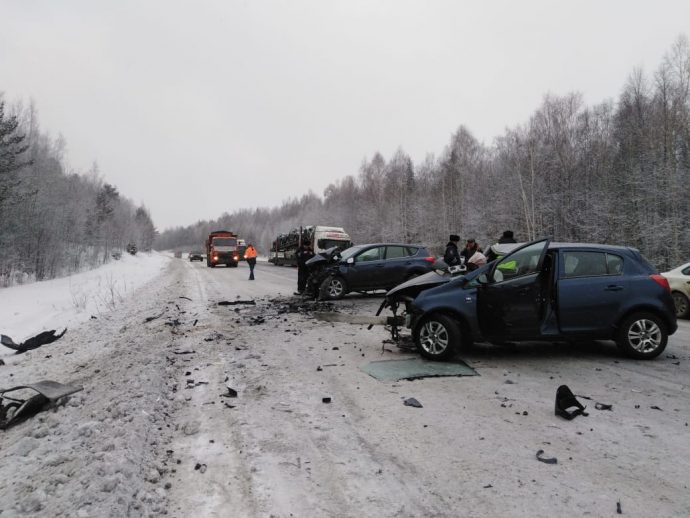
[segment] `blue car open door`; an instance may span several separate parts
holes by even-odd
[[[551,282],[551,277],[542,274],[542,268],[550,240],[543,239],[526,244],[500,259],[492,266],[484,282],[478,287],[477,296],[479,324],[483,335],[489,339],[526,339],[539,336],[546,302],[544,295],[546,282]]]

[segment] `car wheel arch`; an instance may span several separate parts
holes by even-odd
[[[663,322],[667,329],[672,329],[672,322],[669,321],[666,314],[657,307],[650,305],[637,305],[637,306],[626,308],[625,312],[621,313],[615,324],[615,335],[629,316],[635,313],[645,312],[653,314]]]

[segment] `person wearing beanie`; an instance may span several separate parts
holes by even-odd
[[[499,244],[510,243],[514,243],[518,242],[514,239],[514,236],[513,231],[509,230],[505,230],[507,231],[504,231],[502,236],[498,241]]]

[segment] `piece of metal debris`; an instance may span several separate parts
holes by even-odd
[[[618,501],[616,506],[616,510],[617,514],[622,514],[622,510],[621,503],[622,502]]]
[[[541,462],[548,464],[557,464],[557,458],[553,457],[543,457],[544,452],[545,451],[541,449],[536,452],[536,458]]]
[[[256,301],[249,299],[251,300],[244,300],[228,301],[224,300],[217,303],[220,306],[242,305],[256,305]]]
[[[40,347],[44,345],[49,344],[58,340],[65,334],[67,329],[65,328],[59,335],[56,330],[45,331],[17,345],[12,339],[12,338],[6,335],[0,335],[0,343],[4,346],[16,351],[16,354],[20,354]]]
[[[54,381],[47,380],[31,384],[17,386],[4,390],[0,390],[0,429],[4,429],[34,415],[42,410],[48,405],[60,399],[82,390],[82,386],[62,384]],[[38,393],[26,399],[17,398],[6,395],[12,392],[20,391],[26,389],[32,390]]]
[[[409,398],[403,401],[405,406],[409,406],[417,408],[423,408],[423,406],[419,401],[414,398]]]
[[[159,318],[163,316],[165,312],[163,312],[158,315],[156,315],[148,317],[145,318],[144,323],[147,323],[154,320]]]
[[[659,407],[655,405],[649,407],[652,409],[659,410],[659,411],[663,411],[662,408]]]
[[[226,397],[235,398],[238,396],[238,392],[234,389],[230,387],[226,387],[227,389],[227,393],[223,394],[221,394],[221,397]]]
[[[192,301],[192,299],[188,297],[184,296],[177,297],[180,299],[185,299],[189,301]]]
[[[588,415],[585,411],[586,407],[581,404],[567,385],[562,385],[558,387],[555,400],[555,415],[562,417],[570,421],[579,415],[587,416]]]
[[[332,400],[331,397],[323,397],[322,399],[322,403],[327,403],[325,404],[331,403]]]
[[[600,410],[607,410],[612,411],[612,404],[607,404],[596,402],[595,405],[595,409]]]

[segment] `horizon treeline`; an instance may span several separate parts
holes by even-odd
[[[114,252],[123,252],[126,245],[131,242],[141,249],[151,249],[156,232],[148,210],[143,206],[138,206],[120,194],[115,186],[104,182],[95,164],[87,173],[81,174],[66,170],[64,157],[66,144],[62,137],[52,138],[41,131],[33,101],[28,105],[19,102],[9,108],[0,91],[0,287],[33,280],[44,280],[72,273],[108,262]]]
[[[216,219],[165,231],[156,239],[156,249],[200,248],[210,229],[231,229],[266,252],[277,235],[302,225],[320,224],[344,227],[356,243],[391,241],[423,243],[439,251],[451,233],[478,240],[485,247],[496,241],[504,230],[512,229],[520,242],[548,235],[558,241],[609,243],[636,247],[661,271],[690,260],[690,50],[687,38],[681,35],[651,76],[634,69],[617,98],[587,107],[577,92],[562,96],[548,95],[526,123],[506,131],[490,145],[481,144],[464,125],[459,127],[439,157],[431,154],[417,164],[400,148],[388,160],[378,153],[361,164],[358,175],[349,175],[328,186],[321,197],[311,192],[287,201],[279,208],[242,209]]]

